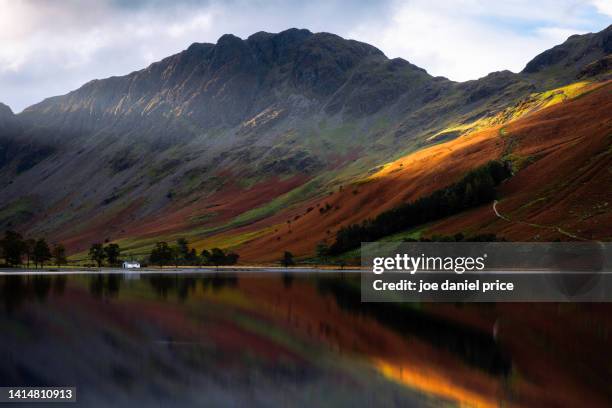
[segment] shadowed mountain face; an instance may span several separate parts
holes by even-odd
[[[0,103],[0,138],[3,140],[11,139],[21,134],[22,128],[19,121],[17,117],[7,105]]]
[[[13,153],[14,138],[18,136],[21,132],[21,128],[17,119],[10,108],[0,102],[0,170],[11,161],[11,157]]]
[[[244,40],[228,34],[221,37],[216,45],[195,43],[186,50],[152,65],[146,69],[125,76],[93,81],[67,95],[48,99],[25,110],[22,116],[24,120],[70,132],[89,132],[112,128],[109,132],[141,130],[147,138],[166,137],[170,134],[186,139],[212,130],[238,127],[245,122],[259,117],[260,121],[282,116],[308,116],[318,113],[333,114],[341,112],[357,117],[375,113],[405,93],[420,95],[436,89],[436,81],[423,70],[401,60],[390,61],[377,49],[366,44],[348,40],[326,33],[313,34],[306,30],[292,29],[279,34],[257,33]]]
[[[375,166],[434,142],[430,138],[444,129],[494,114],[548,84],[572,82],[584,67],[610,52],[610,27],[601,33],[576,36],[535,58],[520,75],[505,71],[491,74],[478,80],[458,83],[434,76],[402,59],[389,59],[375,47],[329,34],[293,29],[276,34],[258,32],[245,40],[226,34],[215,44],[194,44],[184,51],[125,76],[95,80],[66,95],[49,98],[16,116],[4,105],[0,106],[0,229],[9,227],[62,240],[72,238],[72,248],[85,248],[94,240],[131,236],[136,225],[168,217],[171,227],[159,225],[138,233],[155,236],[170,230],[219,228],[241,215],[274,201],[274,206],[242,217],[231,225],[243,225],[291,204],[325,192],[330,186],[346,183]]]

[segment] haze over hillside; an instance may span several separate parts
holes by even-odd
[[[581,80],[601,80],[609,73],[609,55],[612,51],[612,25],[599,33],[571,37],[564,43],[535,57],[521,73],[497,72],[475,81],[460,83],[434,76],[402,59],[389,59],[375,47],[329,34],[293,29],[276,34],[259,32],[244,40],[229,34],[221,37],[216,44],[193,44],[184,51],[125,76],[95,80],[66,95],[49,98],[15,115],[4,104],[0,107],[0,226],[43,235],[66,242],[74,252],[86,248],[94,241],[138,238],[143,246],[160,237],[187,235],[194,241],[243,227],[327,194],[376,170],[380,165],[424,147],[465,134],[463,126],[493,116],[533,94]],[[238,246],[266,232],[262,229],[226,242],[226,246]]]

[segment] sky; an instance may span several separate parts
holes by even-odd
[[[313,0],[201,0],[0,0],[0,102],[7,104],[16,112],[47,97],[64,94],[93,79],[126,74],[184,49],[194,42],[214,42],[226,32],[245,38],[258,31],[277,32],[293,27],[306,28],[314,32],[325,31],[372,44],[380,49],[390,58],[401,57],[427,70],[430,74],[460,81],[479,78],[490,72],[506,69],[517,72],[535,55],[565,40],[569,35],[600,31],[612,23],[612,0],[381,0],[377,1]]]

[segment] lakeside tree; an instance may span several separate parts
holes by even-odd
[[[34,252],[34,248],[36,244],[36,240],[31,238],[30,239],[26,239],[24,243],[24,254],[26,258],[26,267],[29,268],[30,264],[30,263],[33,259]]]
[[[6,264],[10,266],[17,266],[21,264],[22,260],[22,256],[25,250],[25,244],[21,235],[21,234],[11,230],[6,230],[4,238],[0,242],[0,244]]]
[[[177,255],[178,259],[185,260],[187,260],[189,256],[189,244],[186,238],[178,238],[176,242],[176,247]]]
[[[197,253],[195,248],[191,248],[187,256],[187,260],[189,265],[194,265],[198,263],[198,258]]]
[[[177,245],[173,245],[175,246],[170,247],[171,251],[171,255],[170,259],[174,264],[175,268],[178,268],[179,263],[183,263],[180,261],[184,259],[182,249]]]
[[[106,257],[106,253],[105,252],[102,244],[100,243],[96,243],[92,244],[89,250],[89,257],[99,266],[97,267],[101,267]]]
[[[237,253],[233,252],[229,252],[226,256],[225,263],[227,265],[236,265],[239,259],[239,255]]]
[[[111,243],[104,247],[104,254],[107,261],[110,266],[113,266],[118,264],[121,251],[119,245],[114,243]]]
[[[52,250],[52,256],[57,267],[59,267],[62,265],[67,263],[66,253],[65,248],[62,244],[55,244]]]
[[[150,257],[150,262],[159,266],[162,267],[166,264],[172,261],[173,252],[166,242],[157,242],[151,252]]]
[[[330,249],[328,245],[324,242],[319,242],[316,247],[315,250],[316,256],[324,263],[325,263],[330,253]]]
[[[200,255],[200,262],[205,265],[209,265],[210,263],[211,253],[207,249],[203,249]]]
[[[172,256],[168,263],[172,262],[177,267],[180,265],[194,265],[200,262],[197,252],[195,248],[190,248],[188,240],[184,238],[177,238],[175,245],[169,246],[172,251]]]
[[[45,239],[41,238],[36,241],[34,248],[33,255],[33,259],[36,266],[41,265],[39,266],[44,267],[44,263],[50,260],[52,256],[50,249]]]
[[[293,254],[291,252],[287,251],[285,251],[282,260],[281,258],[281,263],[284,267],[288,268],[287,267],[295,265],[295,262],[293,258]]]
[[[213,248],[209,251],[207,250],[203,250],[201,256],[202,262],[207,265],[212,265],[217,267],[223,265],[234,265],[238,262],[240,255],[234,252],[226,252],[219,248]]]
[[[210,254],[209,260],[211,264],[217,267],[224,264],[225,259],[225,255],[224,251],[219,248],[213,248],[211,251],[211,256]]]

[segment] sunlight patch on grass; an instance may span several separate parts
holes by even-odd
[[[271,232],[273,230],[272,226],[255,231],[236,234],[224,234],[216,235],[193,241],[190,246],[199,251],[203,249],[210,249],[216,247],[224,249],[229,249],[237,247],[242,244],[266,234]]]
[[[508,107],[497,113],[483,117],[471,122],[465,123],[455,123],[441,130],[426,140],[431,141],[443,138],[449,134],[457,134],[457,136],[462,136],[483,129],[499,125],[503,125],[529,114],[577,97],[599,86],[588,81],[581,81],[566,86],[539,93],[534,93],[528,96],[514,105]],[[506,131],[502,129],[499,134],[504,136]]]

